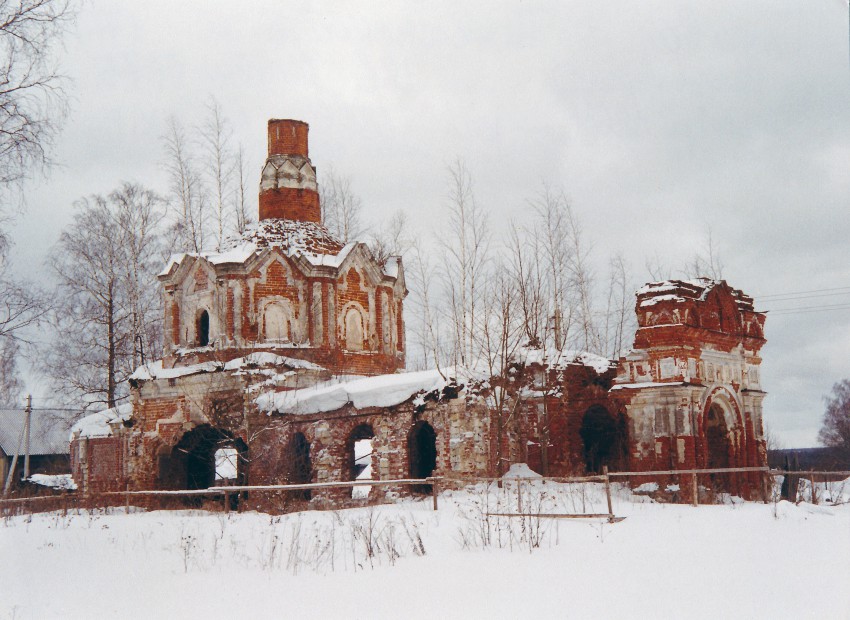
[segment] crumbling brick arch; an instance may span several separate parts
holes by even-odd
[[[600,404],[596,404],[587,409],[582,417],[581,426],[579,432],[582,442],[582,453],[587,473],[601,473],[605,466],[614,471],[622,469],[627,465],[628,428],[625,416],[612,414],[606,407]]]
[[[313,482],[313,471],[311,455],[311,443],[303,432],[297,431],[292,434],[286,447],[287,475],[287,484],[308,484]],[[295,499],[309,500],[311,496],[310,489],[298,491],[293,491],[291,497]]]
[[[375,438],[375,433],[371,424],[367,423],[361,423],[354,427],[347,439],[346,444],[346,448],[348,472],[348,480],[355,480],[363,471],[369,465],[365,458],[355,459],[355,444],[360,441],[370,441]]]
[[[360,423],[351,430],[346,441],[347,480],[366,480],[374,478],[374,474],[372,453],[375,434],[372,424],[367,423]],[[369,487],[353,487],[351,495],[355,498],[366,498],[369,494]]]
[[[231,478],[234,484],[246,484],[247,478],[248,448],[243,439],[233,436],[229,431],[206,424],[201,424],[184,433],[170,451],[162,451],[160,458],[160,484],[167,489],[180,489],[191,490],[208,488],[227,482],[217,478],[217,452],[222,449],[236,450],[236,474]]]
[[[202,347],[210,345],[210,312],[205,308],[201,307],[196,311],[195,330],[195,344]]]
[[[436,432],[431,424],[423,420],[417,420],[408,434],[408,460],[410,477],[416,479],[422,479],[432,476],[437,467],[437,439]],[[431,485],[418,485],[411,488],[414,492],[427,493],[431,492]]]
[[[709,469],[741,467],[746,464],[742,462],[743,425],[739,406],[734,396],[725,387],[719,386],[711,390],[705,399],[698,423],[698,434],[696,459],[698,466]],[[736,481],[739,476],[720,473],[709,475],[709,482],[715,489],[727,491],[737,487]]]

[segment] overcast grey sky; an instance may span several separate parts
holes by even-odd
[[[14,228],[16,270],[34,276],[72,214],[72,202],[83,195],[108,192],[126,179],[165,191],[161,137],[170,114],[189,124],[199,122],[210,94],[218,99],[249,155],[254,187],[265,152],[265,122],[270,117],[298,118],[311,123],[310,152],[320,174],[330,165],[351,178],[370,222],[401,208],[424,235],[439,226],[446,188],[446,163],[462,156],[474,175],[477,197],[499,224],[523,215],[526,201],[546,182],[564,187],[583,222],[600,272],[613,252],[623,251],[638,285],[646,279],[645,260],[651,255],[678,266],[700,248],[710,227],[731,284],[756,296],[850,286],[847,207],[850,194],[850,73],[846,0],[494,2],[361,3],[299,2],[112,2],[89,0],[68,38],[62,68],[73,80],[71,114],[55,154],[62,167],[28,187],[28,209]],[[822,398],[834,382],[850,376],[850,309],[768,316],[763,368],[767,423],[786,447],[814,445],[823,407]],[[761,304],[760,309],[850,303],[850,294]]]

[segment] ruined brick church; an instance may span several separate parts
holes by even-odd
[[[764,314],[755,311],[752,299],[724,282],[705,279],[648,284],[636,294],[638,327],[632,351],[618,361],[580,352],[522,349],[508,377],[483,377],[457,370],[402,372],[405,362],[403,303],[407,293],[401,258],[378,262],[364,243],[341,244],[322,224],[316,172],[308,155],[308,124],[288,119],[268,122],[268,157],[261,174],[258,224],[222,251],[173,256],[160,275],[165,310],[163,358],[139,368],[132,376],[130,403],[82,419],[71,436],[72,471],[80,488],[89,491],[136,489],[200,489],[223,484],[261,485],[349,480],[366,476],[377,479],[496,476],[520,461],[546,476],[565,476],[610,469],[640,471],[759,466],[765,464],[759,351],[764,344]],[[723,490],[753,496],[761,481],[746,472],[712,480]],[[502,388],[509,397],[497,407],[493,393]]]

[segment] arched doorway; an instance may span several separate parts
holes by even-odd
[[[729,430],[723,408],[718,404],[714,402],[705,414],[704,425],[704,431],[706,451],[706,467],[710,469],[731,467],[730,456],[732,449]],[[710,477],[712,485],[715,489],[725,491],[729,489],[729,473],[712,473]]]
[[[247,446],[240,438],[234,438],[229,432],[204,424],[185,433],[169,454],[160,457],[160,483],[165,489],[182,490],[195,490],[204,489],[214,486],[225,486],[244,485],[247,480],[246,466]],[[199,504],[199,499],[194,501],[190,499],[185,502],[193,506]],[[238,499],[234,497],[231,498],[233,507]]]
[[[580,432],[583,448],[583,456],[587,473],[601,473],[605,465],[613,470],[620,469],[624,459],[625,437],[625,426],[623,420],[618,420],[604,406],[596,405],[587,410],[583,417]]]
[[[288,475],[288,484],[308,484],[312,482],[312,467],[310,455],[310,444],[305,435],[300,432],[295,432],[290,441],[288,447],[288,458],[289,462]],[[308,500],[312,497],[309,489],[297,491],[292,491],[290,496],[294,499]]]
[[[372,426],[368,424],[360,424],[352,430],[347,442],[347,448],[349,475],[349,480],[373,480],[372,459],[373,450],[372,441],[375,435]],[[371,486],[352,487],[351,498],[367,498],[371,490]]]
[[[199,315],[197,321],[197,346],[207,346],[209,343],[209,337],[210,319],[207,311],[203,310]]]
[[[416,422],[410,432],[408,439],[409,470],[411,478],[422,479],[431,476],[436,468],[437,451],[436,446],[436,434],[432,426],[427,422],[421,420]],[[415,485],[412,490],[419,493],[431,493],[431,485]]]

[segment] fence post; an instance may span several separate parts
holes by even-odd
[[[229,492],[224,491],[224,512],[229,514],[230,510],[230,496]]]
[[[696,471],[691,473],[692,493],[692,504],[695,508],[699,505],[698,496],[698,480]]]
[[[127,482],[125,486],[125,514],[129,514],[129,505],[130,501],[129,488],[129,482]]]
[[[608,466],[604,464],[603,468],[604,482],[607,501],[608,513],[608,518],[609,522],[614,523],[614,518],[610,486],[610,478],[608,472]]]
[[[521,483],[522,484],[521,478],[517,478],[517,496],[518,514],[522,514],[523,509],[522,508]]]
[[[439,482],[439,478],[431,478],[432,486],[433,506],[433,510],[436,511],[438,510],[438,504]]]
[[[817,505],[817,497],[815,483],[815,476],[813,473],[810,477],[811,489],[811,494],[812,504]]]

